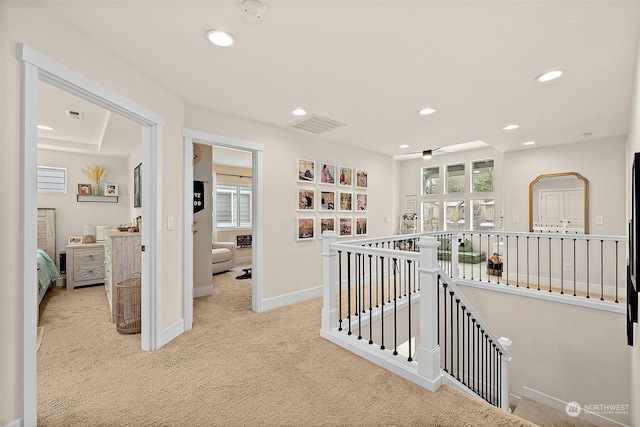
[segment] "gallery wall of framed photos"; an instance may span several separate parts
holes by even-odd
[[[296,166],[297,193],[296,240],[301,241],[314,240],[317,236],[319,239],[324,231],[335,231],[339,237],[359,237],[367,235],[368,219],[366,215],[368,208],[368,171],[334,163],[298,158]]]

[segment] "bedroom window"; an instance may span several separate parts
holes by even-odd
[[[215,216],[214,220],[217,228],[252,228],[252,189],[248,187],[228,185],[216,185],[216,190],[214,202],[215,204]]]
[[[60,168],[41,166],[37,166],[37,192],[58,193],[66,193],[66,168]]]

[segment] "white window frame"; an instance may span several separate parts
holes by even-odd
[[[217,183],[214,188],[215,188],[214,198],[215,204],[213,211],[214,221],[217,230],[233,230],[252,229],[253,225],[252,208],[252,188],[244,185]],[[218,219],[217,205],[218,201],[218,194],[219,188],[223,189],[226,191],[233,192],[232,198],[231,217],[231,222],[220,223]],[[240,195],[243,194],[249,194],[249,204],[248,208],[249,218],[249,223],[241,223],[241,199]]]

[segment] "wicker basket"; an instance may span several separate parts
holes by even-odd
[[[115,320],[117,331],[123,334],[133,334],[141,332],[141,277],[140,273],[134,273],[127,279],[116,284],[116,295]]]

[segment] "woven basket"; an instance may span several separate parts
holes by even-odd
[[[116,284],[116,298],[115,319],[117,331],[123,334],[133,334],[141,332],[141,273],[134,273],[128,279],[121,281]]]

